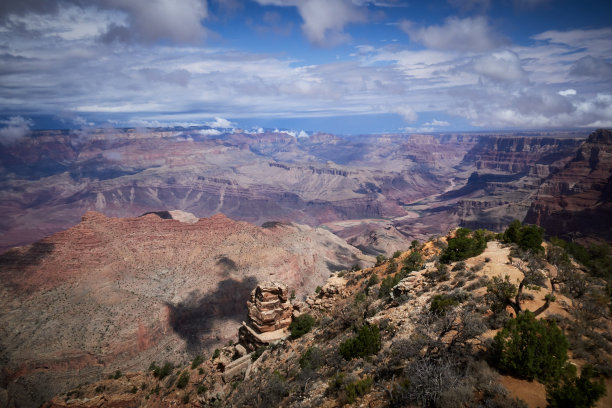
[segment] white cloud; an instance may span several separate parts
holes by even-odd
[[[202,135],[208,136],[212,136],[221,135],[219,134],[223,133],[216,129],[202,129],[197,131]]]
[[[31,126],[33,125],[33,122],[29,119],[19,116],[15,116],[8,119],[9,120],[0,121],[1,124],[6,126],[1,128],[0,129],[0,143],[6,145],[11,144],[21,139],[29,134]]]
[[[450,123],[446,121],[442,121],[434,119],[430,122],[427,122],[423,124],[423,126],[430,127],[445,127],[450,126]]]
[[[449,51],[454,50],[464,52],[478,52],[490,50],[496,48],[505,42],[503,38],[494,31],[490,26],[486,18],[480,16],[461,19],[457,17],[450,17],[446,19],[444,25],[433,25],[426,27],[419,27],[413,22],[404,20],[400,24],[400,28],[408,34],[411,40],[422,44],[429,48]]]
[[[97,0],[100,6],[123,11],[128,14],[128,28],[133,31],[138,38],[148,42],[152,42],[162,39],[170,40],[180,43],[197,43],[205,37],[206,31],[200,22],[207,17],[208,13],[206,0],[183,0],[179,2],[175,0]]]
[[[517,54],[507,50],[481,56],[474,59],[472,64],[474,71],[478,74],[495,81],[518,81],[526,78],[526,73],[521,66],[521,62]]]
[[[330,46],[339,44],[347,41],[351,38],[344,31],[345,26],[350,23],[365,22],[367,19],[365,8],[361,7],[364,2],[357,2],[349,0],[255,0],[262,5],[289,6],[297,7],[299,13],[303,21],[302,30],[311,43],[320,46]]]
[[[205,122],[205,126],[206,125],[212,128],[221,128],[225,129],[232,128],[235,126],[232,122],[226,119],[218,117],[216,117],[214,121],[209,122]]]
[[[392,108],[391,107],[391,112],[401,115],[406,122],[410,123],[414,122],[418,120],[418,115],[416,111],[410,106],[409,106],[403,105],[405,106],[396,106]]]
[[[577,94],[577,91],[574,89],[570,89],[572,88],[564,90],[558,92],[559,95],[564,96],[572,96]]]

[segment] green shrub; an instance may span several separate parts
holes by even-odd
[[[197,394],[203,394],[207,392],[208,388],[205,384],[199,384],[197,390]]]
[[[437,265],[436,269],[432,271],[428,271],[423,274],[424,277],[433,283],[436,282],[441,282],[446,281],[450,279],[450,275],[446,265],[442,263]]]
[[[554,237],[551,242],[556,245],[565,249],[577,261],[586,267],[592,275],[599,277],[608,278],[612,277],[612,254],[609,245],[605,243],[599,244],[591,244],[588,248],[574,242],[568,242]]]
[[[401,257],[402,251],[398,250],[394,252],[392,256],[393,259],[398,258],[400,255]]]
[[[166,361],[162,367],[157,366],[154,362],[153,362],[149,368],[152,372],[153,370],[153,375],[161,380],[167,376],[171,373],[174,367],[171,363],[167,362]]]
[[[377,274],[372,274],[370,278],[367,283],[367,287],[370,287],[375,285],[379,283],[380,281],[380,280]]]
[[[386,257],[383,255],[381,254],[376,256],[376,262],[375,266],[379,266],[383,264],[386,260]]]
[[[117,370],[114,374],[113,378],[115,379],[119,379],[122,375],[121,371],[119,370]]]
[[[486,241],[485,232],[482,230],[472,231],[466,228],[459,228],[456,233],[456,237],[448,239],[448,246],[443,251],[440,257],[440,262],[447,264],[451,262],[464,260],[482,253],[486,247]]]
[[[294,339],[298,338],[309,332],[315,324],[315,319],[309,314],[302,314],[296,318],[292,321],[289,327],[291,334],[291,338]]]
[[[423,265],[423,257],[418,251],[414,250],[409,254],[409,256],[404,259],[403,264],[404,265],[402,270],[408,272],[416,271],[421,269]]]
[[[191,367],[191,369],[194,369],[198,367],[204,361],[204,357],[201,355],[197,355],[192,362]]]
[[[339,351],[342,356],[347,360],[358,357],[363,357],[377,353],[380,349],[381,345],[381,340],[379,328],[376,324],[371,326],[366,324],[360,328],[356,337],[350,338],[341,343]]]
[[[186,387],[189,381],[190,377],[190,376],[187,370],[185,370],[185,371],[181,373],[176,384],[177,388],[182,389]]]
[[[263,353],[266,350],[267,346],[263,345],[264,346],[260,346],[252,353],[251,358],[252,361],[256,361]]]
[[[347,402],[350,404],[354,403],[357,398],[365,395],[370,389],[372,385],[372,379],[367,376],[362,379],[355,382],[351,383],[345,385],[345,389],[347,398]]]
[[[320,367],[323,361],[323,356],[319,348],[315,347],[310,347],[302,354],[299,360],[299,364],[302,370],[315,370]]]
[[[459,303],[454,297],[447,295],[439,294],[434,296],[431,302],[430,309],[431,312],[439,316],[444,315],[451,308]]]
[[[361,292],[359,292],[355,295],[354,299],[354,303],[357,304],[361,303],[365,301],[367,297],[365,293]]]
[[[315,289],[315,293],[318,294],[322,291],[322,287],[321,286],[317,286]]]
[[[505,231],[503,235],[503,241],[507,243],[516,243],[522,250],[530,250],[538,252],[542,251],[543,249],[541,245],[544,237],[544,230],[540,227],[533,225],[522,225],[520,221],[514,220]]]
[[[187,393],[183,395],[182,400],[183,404],[188,404],[190,399],[190,392],[187,392]]]
[[[553,408],[592,408],[600,398],[606,394],[606,388],[602,379],[598,381],[591,381],[594,374],[593,369],[589,366],[585,366],[579,378],[574,375],[564,378],[562,382],[551,387],[547,387],[547,397],[548,407]]]
[[[217,349],[215,349],[213,354],[212,359],[215,359],[219,357],[220,355],[220,351],[217,347]]]
[[[527,311],[520,314],[515,318],[508,320],[501,331],[495,336],[491,350],[492,361],[502,371],[517,377],[530,380],[537,379],[543,382],[550,382],[559,378],[567,361],[568,342],[562,331],[557,326],[555,321],[537,320],[532,312]]]

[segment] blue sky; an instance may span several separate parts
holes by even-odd
[[[520,0],[142,0],[4,0],[0,6],[0,140],[15,140],[33,128],[58,127],[145,126],[223,124],[247,129],[274,128],[341,133],[422,132],[612,126],[612,1]]]

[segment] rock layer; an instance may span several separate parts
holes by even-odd
[[[538,224],[544,227],[549,234],[569,238],[576,238],[585,236],[598,237],[612,242],[612,132],[601,129],[592,133],[578,151],[573,159],[558,172],[548,177],[538,190],[536,199],[531,206],[527,215],[525,221]]]
[[[287,337],[288,333],[287,329],[291,323],[292,319],[293,308],[289,300],[288,289],[284,283],[278,282],[266,282],[258,285],[253,290],[247,303],[248,315],[249,318],[247,323],[243,322],[242,326],[239,330],[239,335],[240,341],[248,350],[252,351],[261,346],[266,345]]]

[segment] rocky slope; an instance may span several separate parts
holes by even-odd
[[[54,234],[34,244],[14,249],[0,256],[0,387],[15,406],[37,406],[48,397],[83,382],[96,380],[115,370],[131,371],[146,368],[152,360],[164,359],[177,362],[235,337],[238,324],[246,312],[244,300],[258,282],[277,279],[289,284],[298,296],[311,292],[329,276],[331,270],[346,268],[356,263],[368,263],[369,259],[328,231],[295,224],[271,223],[263,227],[232,220],[220,214],[201,220],[178,210],[125,219],[109,218],[97,212],[87,212],[78,226]]]
[[[442,239],[422,244],[418,250],[429,261],[411,273],[392,288],[390,296],[382,294],[385,280],[397,273],[411,253],[407,251],[394,260],[373,268],[350,272],[344,271],[330,278],[317,294],[308,296],[306,303],[295,301],[301,312],[311,314],[320,323],[302,338],[288,338],[286,333],[255,352],[246,355],[242,336],[239,344],[224,347],[212,355],[171,369],[168,376],[162,377],[154,372],[134,372],[76,388],[45,403],[46,408],[91,407],[124,407],[131,406],[158,407],[180,405],[200,407],[238,406],[261,407],[420,406],[427,402],[431,406],[465,406],[536,407],[546,405],[546,390],[543,384],[502,375],[485,362],[485,350],[500,326],[499,316],[492,313],[485,297],[487,283],[495,277],[508,276],[509,282],[516,283],[524,276],[516,264],[509,262],[511,248],[495,241],[489,242],[483,254],[449,266],[444,277],[436,274],[439,268],[435,260],[446,240]],[[286,288],[282,284],[266,283],[254,289],[249,300],[251,323],[269,310],[268,327],[286,326],[285,319]],[[380,345],[370,356],[343,358],[340,345],[355,334],[364,324],[380,328]],[[576,307],[587,301],[569,297],[562,284],[557,286],[556,301],[538,317],[553,318],[569,333],[577,321]],[[524,309],[535,310],[542,306],[551,292],[551,282],[547,279],[547,287],[540,290],[527,290],[523,305]],[[604,313],[596,318],[599,333],[610,334],[612,328]],[[451,301],[442,312],[432,312],[435,299],[441,296]],[[611,344],[608,337],[598,357],[608,365],[612,364],[612,356],[603,350]],[[612,399],[608,396],[598,402],[597,407],[608,407]],[[554,277],[554,266],[546,263],[542,268]],[[572,363],[582,366],[586,362],[574,356]],[[594,289],[599,283],[590,282]]]
[[[548,177],[540,187],[526,217],[527,222],[536,223],[543,226],[552,235],[568,238],[574,238],[595,236],[612,242],[612,133],[608,130],[598,130],[590,135],[587,141],[580,148],[573,159],[559,171]]]

